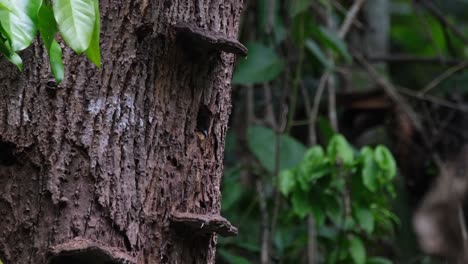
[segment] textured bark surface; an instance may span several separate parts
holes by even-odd
[[[178,45],[172,25],[182,20],[207,30],[221,33],[231,38],[236,38],[242,1],[233,0],[191,1],[161,0],[157,1],[101,0],[102,33],[101,40],[103,67],[99,71],[83,57],[65,51],[66,80],[56,88],[51,78],[44,50],[37,44],[22,53],[26,67],[21,74],[4,59],[0,59],[0,229],[0,257],[6,264],[39,263],[214,263],[215,235],[181,235],[171,229],[169,218],[173,211],[215,215],[220,211],[220,186],[225,136],[230,108],[231,75],[235,56],[224,53],[196,56],[183,50],[186,45]],[[202,137],[196,130],[206,130],[207,137]]]

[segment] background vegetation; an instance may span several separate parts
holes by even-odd
[[[241,37],[250,50],[247,59],[239,59],[233,81],[233,113],[226,147],[225,174],[223,184],[222,213],[239,228],[239,237],[219,240],[218,263],[246,264],[251,263],[438,263],[437,259],[425,255],[418,249],[411,222],[411,217],[438,171],[437,158],[447,159],[460,141],[457,117],[467,111],[464,102],[468,78],[464,70],[467,66],[468,2],[460,0],[442,1],[339,1],[331,0],[309,1],[258,0],[246,2]],[[417,175],[410,172],[416,169],[420,171]]]

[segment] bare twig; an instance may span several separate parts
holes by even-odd
[[[344,39],[354,21],[362,6],[365,2],[367,0],[355,0],[355,2],[347,13],[344,21],[339,31],[338,36],[342,39]]]
[[[320,80],[314,100],[313,107],[310,116],[310,124],[311,124],[315,125],[318,115],[321,98],[331,74],[331,71],[327,70],[322,76]],[[311,133],[310,138],[310,143],[311,145],[315,145],[317,141],[316,137],[316,133],[315,129],[311,129]]]
[[[261,249],[261,263],[264,264],[269,264],[270,262],[270,257],[269,248],[270,250],[269,241],[270,234],[269,229],[268,212],[266,198],[263,188],[262,181],[259,179],[256,184],[258,196],[259,196],[259,201],[261,217],[262,238]]]
[[[365,58],[370,62],[392,62],[415,63],[426,63],[435,64],[452,65],[459,64],[465,61],[453,58],[439,57],[434,57],[420,56],[408,54],[391,54],[387,56],[374,56]]]
[[[315,221],[312,215],[310,213],[307,217],[307,221],[308,239],[308,243],[307,247],[308,251],[308,264],[312,264],[316,263],[317,257],[317,244],[316,235],[317,237],[316,230],[316,226]]]
[[[468,39],[456,26],[452,24],[440,10],[434,5],[432,1],[426,0],[419,0],[415,2],[419,4],[422,6],[427,10],[443,25],[448,28],[459,38],[466,44],[468,43]]]
[[[346,15],[348,12],[344,6],[338,1],[331,1],[333,7],[341,13]],[[352,26],[353,24],[356,28],[360,29],[364,28],[364,27],[363,23],[356,18],[352,20]]]
[[[307,117],[310,121],[308,125],[309,139],[308,139],[310,147],[317,144],[315,128],[316,120],[316,114],[314,117],[314,111],[318,111],[320,100],[326,85],[328,79],[330,79],[330,73],[328,70],[322,77],[317,90],[316,96],[314,100],[314,106],[312,107],[309,99],[309,95],[304,85],[301,85],[301,89],[304,99]],[[310,213],[307,217],[308,243],[308,264],[316,264],[317,252],[316,227],[314,218]]]
[[[339,131],[338,130],[338,122],[336,108],[336,103],[335,80],[334,76],[330,76],[328,79],[328,116],[332,127],[335,132]]]
[[[416,130],[421,136],[426,148],[431,149],[430,141],[426,134],[424,130],[421,122],[418,117],[416,113],[403,97],[400,96],[396,88],[389,82],[381,76],[379,74],[375,68],[368,62],[365,59],[360,53],[354,52],[353,54],[355,58],[359,61],[368,73],[370,77],[374,79],[376,82],[394,102],[410,120]],[[432,153],[432,158],[435,164],[440,168],[442,164],[440,157],[436,153]]]
[[[270,126],[276,129],[277,125],[277,123],[275,117],[273,106],[273,99],[271,91],[271,86],[266,83],[263,85],[265,101],[267,102],[267,103],[265,107],[265,115],[266,119]]]
[[[399,106],[410,119],[417,130],[420,132],[423,130],[422,125],[416,113],[410,106],[403,97],[401,97],[393,85],[387,81],[387,80],[380,76],[376,69],[368,62],[365,59],[360,53],[355,52],[353,55],[357,60],[363,66],[370,76],[380,87],[384,89],[385,93]]]
[[[457,72],[464,69],[468,67],[468,62],[463,62],[451,68],[450,68],[440,75],[438,76],[429,83],[426,87],[421,90],[419,94],[423,95],[432,89],[436,87],[442,82]]]
[[[422,100],[438,105],[442,106],[459,111],[464,112],[468,112],[468,105],[462,104],[458,104],[427,94],[421,94],[410,89],[399,86],[398,88],[398,92],[407,96],[409,96],[417,99]]]

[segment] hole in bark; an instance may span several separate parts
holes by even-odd
[[[136,33],[138,42],[140,42],[147,37],[152,35],[153,31],[153,25],[149,23],[147,23],[142,25],[136,29]]]
[[[200,107],[197,118],[197,125],[196,130],[202,134],[205,138],[208,137],[211,123],[211,113],[207,106],[203,104]]]
[[[166,157],[169,162],[170,162],[172,166],[177,167],[178,165],[177,159],[176,159],[173,157],[168,156]]]
[[[16,160],[15,153],[16,147],[14,144],[7,142],[0,142],[0,165],[7,166],[11,166],[17,163],[17,158]]]

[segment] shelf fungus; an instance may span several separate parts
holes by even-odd
[[[117,248],[112,248],[100,245],[97,243],[87,239],[80,238],[76,238],[64,243],[51,247],[49,251],[49,259],[48,264],[72,264],[83,263],[106,264],[137,264],[136,259],[125,252]]]
[[[224,52],[230,53],[246,57],[248,49],[235,38],[228,37],[219,32],[214,32],[203,29],[183,21],[179,21],[174,27],[176,32],[177,40],[188,51],[202,55],[223,51]]]
[[[238,233],[238,229],[231,224],[228,220],[219,215],[211,214],[204,215],[200,214],[189,213],[183,212],[173,212],[170,219],[171,223],[171,227],[178,231],[187,232],[191,232],[197,234],[207,234],[216,233],[220,235],[225,237],[232,236],[236,236]]]

